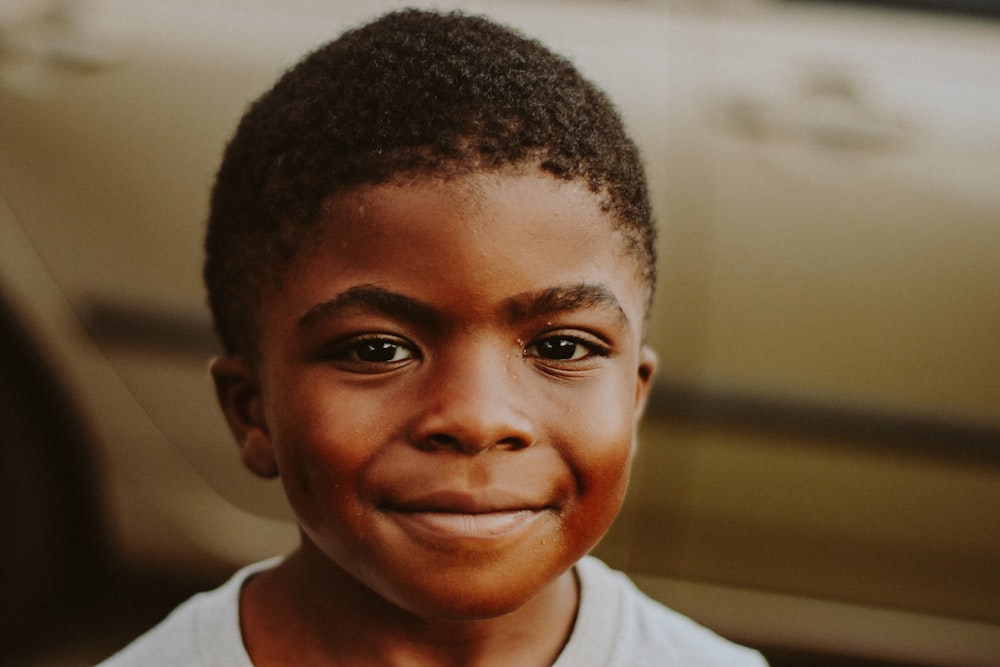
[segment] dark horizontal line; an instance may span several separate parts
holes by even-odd
[[[123,302],[105,299],[92,299],[84,307],[81,317],[85,330],[98,344],[205,358],[220,353],[221,347],[213,331],[210,318],[207,313],[201,315],[180,313],[170,309],[151,305]]]
[[[865,8],[884,8],[912,13],[938,14],[962,16],[983,19],[1000,19],[1000,3],[995,0],[784,0],[789,4],[812,4],[838,6],[850,5]]]
[[[648,414],[671,421],[750,431],[797,436],[821,440],[834,440],[841,444],[887,447],[915,453],[922,452],[959,458],[1000,459],[1000,423],[979,422],[964,419],[795,400],[788,398],[692,387],[668,382],[659,382],[651,395]]]

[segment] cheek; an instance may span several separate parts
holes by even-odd
[[[578,491],[574,511],[568,518],[563,534],[568,552],[583,554],[590,551],[606,534],[615,520],[623,504],[628,485],[633,448],[626,442],[624,446],[609,446],[595,441],[592,446],[581,452],[581,456],[586,458],[587,467],[574,466]]]
[[[618,450],[623,448],[630,451],[635,427],[635,385],[626,378],[619,377],[615,381],[609,380],[592,383],[584,392],[568,386],[563,396],[553,398],[548,404],[554,409],[564,428],[572,430],[576,436],[575,441],[585,447],[591,445],[605,454],[610,455],[605,449]],[[602,453],[594,452],[598,459],[605,459]]]
[[[591,511],[603,515],[610,513],[612,518],[616,515],[626,492],[629,480],[634,449],[633,439],[627,434],[611,439],[602,439],[592,435],[589,442],[578,448],[580,464],[575,466],[581,486],[581,494],[591,506]]]
[[[634,401],[634,389],[613,383],[593,393],[586,401],[578,402],[564,412],[566,425],[564,454],[575,473],[582,502],[588,503],[588,509],[596,523],[605,522],[610,524],[619,509],[627,487],[634,450],[634,413],[631,406]]]
[[[293,508],[303,521],[309,521],[334,507],[349,507],[351,498],[356,496],[368,460],[377,448],[377,429],[366,425],[380,423],[347,398],[337,401],[319,391],[305,390],[287,394],[275,414],[271,436],[283,485]]]

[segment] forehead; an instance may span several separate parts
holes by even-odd
[[[476,173],[448,178],[422,178],[356,188],[328,199],[324,206],[322,227],[316,242],[295,261],[285,275],[279,301],[304,313],[316,300],[327,300],[358,285],[374,285],[425,300],[441,307],[467,311],[524,293],[570,284],[605,285],[614,292],[630,320],[644,320],[645,292],[635,260],[609,214],[602,210],[600,198],[582,182],[561,180],[538,170],[512,173]]]

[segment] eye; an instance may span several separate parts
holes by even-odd
[[[419,354],[414,346],[405,340],[391,336],[379,335],[368,335],[351,338],[337,345],[325,356],[343,369],[354,372],[375,373],[391,370],[409,360],[418,358]]]
[[[549,361],[563,362],[584,360],[594,356],[608,356],[609,352],[606,346],[596,341],[568,335],[553,335],[534,342],[525,348],[525,355]]]
[[[361,362],[386,363],[404,360],[413,356],[411,351],[405,346],[397,342],[384,339],[373,339],[359,342],[353,351]]]

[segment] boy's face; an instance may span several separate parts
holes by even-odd
[[[260,313],[259,365],[252,370],[231,359],[214,367],[222,401],[251,468],[261,475],[279,474],[306,540],[361,584],[397,606],[423,616],[458,618],[489,617],[517,609],[555,580],[598,541],[615,517],[625,492],[634,445],[634,429],[647,393],[655,359],[642,344],[645,295],[633,262],[595,196],[584,185],[537,172],[489,174],[363,187],[327,203],[328,226],[317,247],[308,251],[285,273],[281,290],[263,295]]]

